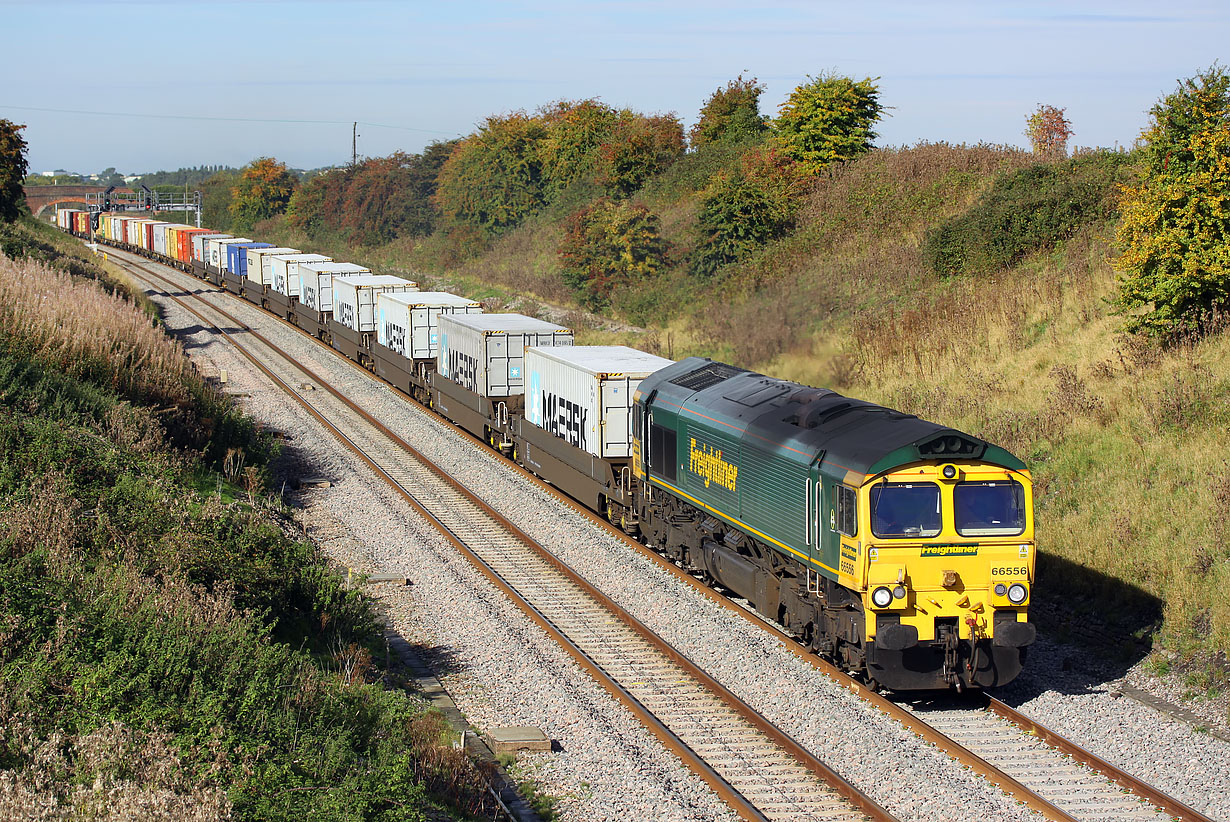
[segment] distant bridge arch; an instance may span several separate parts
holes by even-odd
[[[32,214],[40,217],[47,209],[66,204],[79,205],[86,208],[88,195],[102,195],[108,187],[91,185],[52,185],[50,186],[23,186],[27,204]],[[127,188],[116,188],[113,193],[133,194],[132,190]]]

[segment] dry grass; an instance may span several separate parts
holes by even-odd
[[[179,344],[172,343],[141,309],[118,295],[105,293],[92,282],[77,280],[64,273],[36,262],[12,260],[0,255],[0,335],[22,340],[28,355],[71,377],[93,377],[96,382],[110,385],[125,396],[163,406],[183,406],[191,400],[188,385],[199,379]]]
[[[6,719],[0,729],[0,749],[29,763],[19,769],[0,771],[0,819],[46,822],[77,820],[149,820],[153,822],[211,822],[231,819],[231,804],[222,788],[196,788],[192,774],[184,769],[168,734],[138,732],[117,722],[71,740],[58,734],[42,741],[22,717],[4,712]]]

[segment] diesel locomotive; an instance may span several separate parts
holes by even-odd
[[[672,559],[701,572],[750,601],[758,611],[782,624],[817,652],[891,690],[983,687],[1005,684],[1017,675],[1036,632],[1028,617],[1034,560],[1031,484],[1026,465],[1006,451],[967,434],[873,404],[702,359],[690,357],[642,380],[634,409],[634,473],[639,489],[639,527],[645,538]]]

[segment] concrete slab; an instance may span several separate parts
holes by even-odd
[[[553,748],[551,741],[541,729],[528,726],[510,726],[490,729],[485,736],[492,751],[496,754],[511,754],[520,751],[549,751]]]

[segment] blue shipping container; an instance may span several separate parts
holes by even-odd
[[[252,248],[271,248],[273,244],[256,242],[227,245],[228,269],[233,275],[237,275],[242,278],[246,278],[247,257],[246,250]]]

